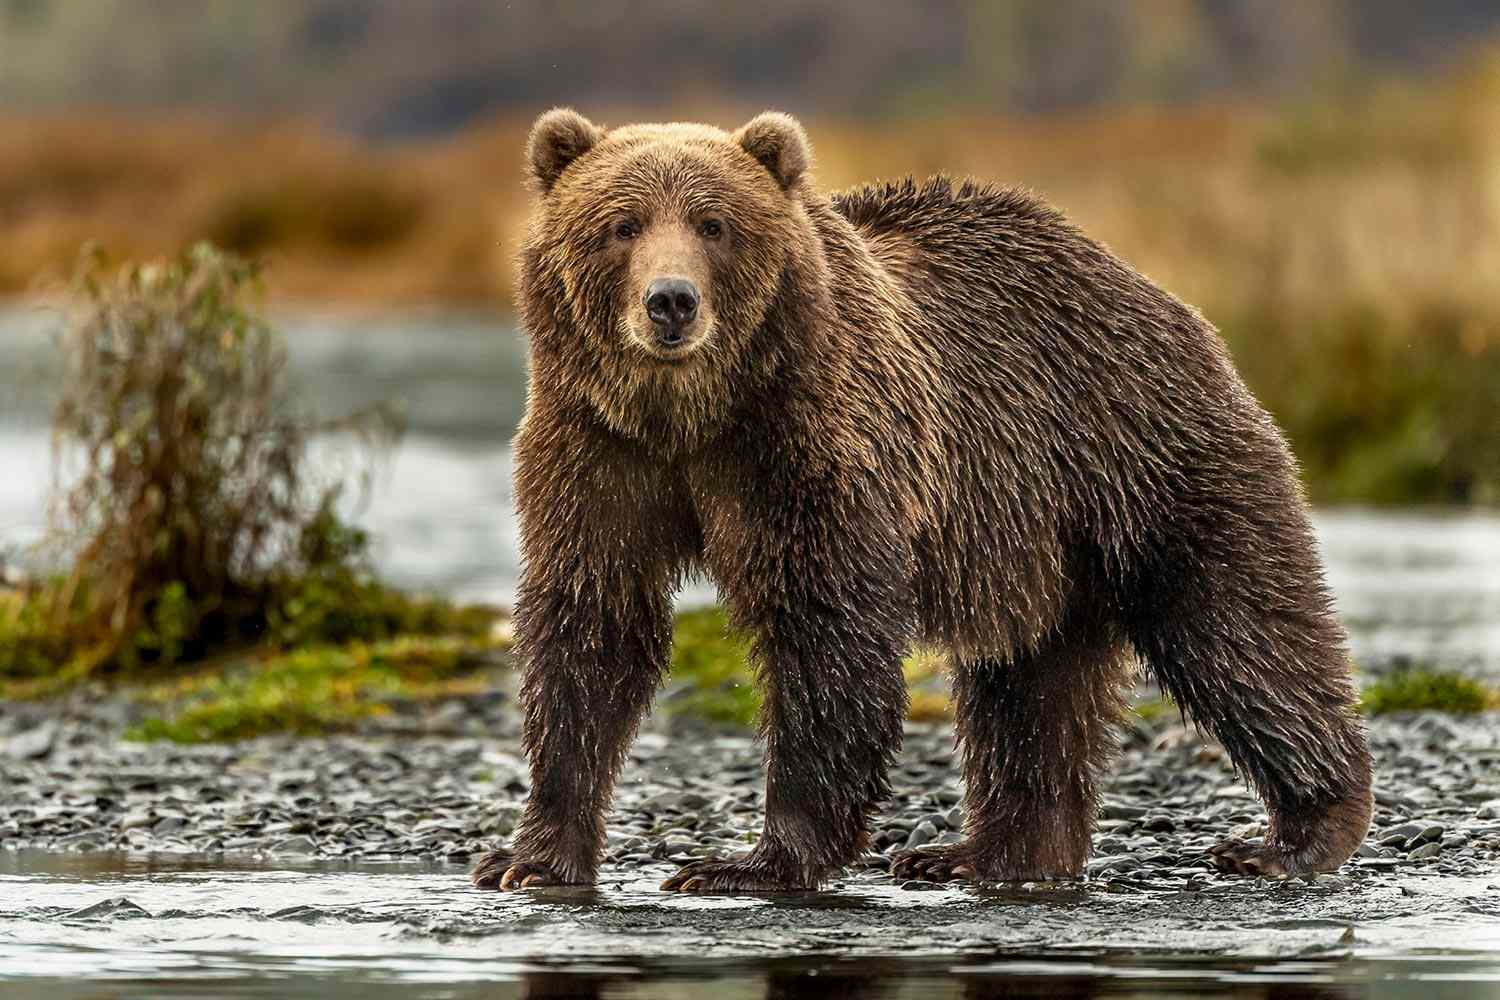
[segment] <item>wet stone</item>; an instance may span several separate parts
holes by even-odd
[[[150,913],[127,898],[118,897],[87,906],[70,912],[64,915],[63,919],[73,920],[82,919],[99,919],[106,918],[113,920],[149,917]]]
[[[44,758],[50,754],[56,741],[58,725],[52,722],[44,722],[7,739],[3,745],[4,752],[13,757],[27,760]]]
[[[1086,873],[1091,877],[1107,874],[1113,872],[1127,872],[1142,868],[1142,863],[1135,858],[1127,855],[1116,855],[1093,859],[1086,866]]]
[[[148,810],[140,810],[126,814],[119,823],[120,829],[126,831],[138,828],[146,828],[152,826],[156,820],[154,814]]]
[[[933,824],[924,820],[911,831],[906,843],[907,849],[914,849],[931,843],[938,838],[938,830]]]

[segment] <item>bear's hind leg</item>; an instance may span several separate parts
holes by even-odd
[[[965,840],[951,846],[902,852],[893,859],[893,876],[929,880],[1018,881],[1080,875],[1089,854],[1097,804],[1096,778],[1116,750],[1118,725],[1125,706],[1120,693],[1124,666],[1120,642],[1101,624],[1072,622],[1058,627],[1039,648],[1008,661],[986,658],[954,662],[954,703],[965,778]]]
[[[1134,646],[1165,689],[1206,730],[1223,744],[1235,766],[1261,794],[1270,816],[1263,842],[1226,842],[1213,850],[1215,865],[1226,871],[1275,876],[1337,869],[1361,844],[1371,819],[1371,761],[1362,724],[1357,714],[1344,638],[1322,579],[1310,528],[1298,509],[1270,505],[1261,516],[1196,520],[1196,530],[1182,530],[1141,587],[1130,631]]]

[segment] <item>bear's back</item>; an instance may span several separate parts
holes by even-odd
[[[987,220],[993,223],[1011,222],[1025,229],[1029,220],[1032,225],[1053,226],[1064,221],[1060,212],[1024,188],[999,186],[967,178],[956,184],[947,175],[935,175],[920,182],[912,177],[860,185],[830,195],[833,208],[849,222],[866,233],[898,232],[958,235],[969,231],[976,220]]]

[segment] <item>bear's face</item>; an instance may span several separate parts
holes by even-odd
[[[538,197],[523,261],[523,292],[529,330],[548,352],[571,360],[570,375],[622,431],[654,414],[629,409],[659,410],[675,396],[698,414],[707,410],[711,391],[731,392],[731,374],[742,365],[781,287],[789,259],[813,241],[800,187],[810,154],[802,127],[786,115],[763,114],[733,134],[697,124],[635,125],[606,132],[572,111],[561,109],[545,113],[534,125],[527,148],[527,165]]]

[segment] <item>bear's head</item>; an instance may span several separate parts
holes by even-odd
[[[533,378],[550,378],[555,389],[582,394],[618,432],[645,440],[689,443],[785,358],[785,339],[762,335],[772,314],[813,307],[824,268],[804,201],[810,149],[802,127],[786,114],[764,113],[733,133],[696,124],[644,124],[605,130],[570,109],[554,109],[538,118],[527,141],[526,166],[536,199],[521,268],[522,307],[533,346]]]

